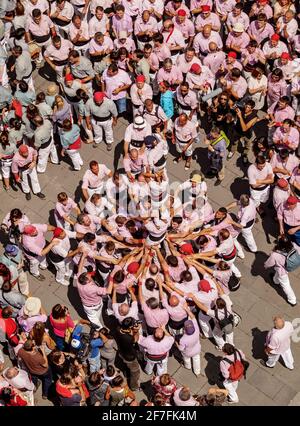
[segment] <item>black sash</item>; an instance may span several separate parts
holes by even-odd
[[[155,164],[154,162],[154,166],[156,167],[163,166],[161,165],[165,164],[166,160],[166,157],[163,155]]]
[[[42,144],[41,145],[38,149],[41,150],[39,149],[44,149],[48,147],[51,143],[52,141],[52,137],[50,137],[50,139],[46,142]]]
[[[102,122],[107,121],[112,117],[111,113],[109,116],[105,117],[99,117],[93,114],[92,115],[93,119],[98,122]]]
[[[254,223],[255,221],[255,219],[254,219],[250,221],[248,221],[244,227],[244,229],[250,228]]]
[[[143,145],[144,141],[140,141],[138,140],[132,139],[130,143],[130,144],[136,148],[141,148]]]
[[[67,58],[63,60],[57,60],[53,59],[52,62],[55,64],[53,65],[59,66],[63,66],[67,64],[68,62],[68,58]]]
[[[62,256],[51,251],[49,253],[49,257],[52,263],[58,263],[64,260],[66,258]]]
[[[265,185],[263,186],[258,188],[254,188],[251,186],[252,189],[256,191],[261,191],[265,190],[268,186],[269,185]]]
[[[38,43],[43,43],[49,40],[50,36],[51,36],[51,33],[48,34],[43,36],[39,36],[35,35],[30,32],[31,35],[33,40],[37,42]]]
[[[162,235],[158,237],[159,236],[154,236],[150,234],[149,235],[149,239],[154,242],[159,241],[163,238],[165,237],[166,233],[162,234]]]
[[[70,24],[71,21],[67,22],[60,19],[56,17],[54,18],[55,17],[51,18],[53,22],[57,25],[61,27],[64,27]]]

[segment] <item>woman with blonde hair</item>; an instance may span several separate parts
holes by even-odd
[[[35,343],[37,347],[43,347],[47,356],[50,352],[56,348],[56,345],[46,329],[44,322],[39,321],[37,322],[36,322],[29,334],[31,339],[34,340]]]
[[[56,131],[60,134],[61,134],[61,130],[63,126],[63,121],[67,119],[68,120],[72,121],[72,112],[70,104],[60,95],[56,95],[54,99],[53,108],[53,117],[52,119],[55,126],[55,131]]]

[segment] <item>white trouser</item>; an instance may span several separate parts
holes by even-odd
[[[52,262],[56,269],[56,282],[60,283],[64,281],[66,276],[69,280],[73,272],[73,268],[74,266],[72,258],[67,258],[62,261],[56,263]]]
[[[39,271],[39,267],[42,269],[46,269],[48,265],[45,256],[38,256],[35,258],[31,258],[33,257],[28,258],[29,262],[29,266],[30,272],[32,275],[39,276],[40,272]]]
[[[145,358],[147,362],[146,366],[145,367],[145,373],[149,375],[150,375],[154,372],[153,371],[155,364],[157,368],[156,375],[159,376],[163,374],[166,374],[167,372],[168,357],[167,357],[161,361],[153,361],[148,359],[147,356]]]
[[[87,188],[87,191],[90,198],[93,194],[97,193],[98,194],[102,194],[104,191],[104,183],[99,186],[100,187],[94,188]]]
[[[32,76],[31,76],[27,78],[23,78],[23,82],[24,80],[28,85],[29,89],[33,91],[35,94],[35,89]]]
[[[233,238],[235,246],[237,250],[237,256],[243,259],[245,256],[245,255],[242,248],[241,244],[238,241],[236,236],[235,238]]]
[[[231,269],[234,275],[238,278],[240,278],[242,276],[240,271],[239,270],[235,265],[234,263],[236,259],[236,256],[234,259],[230,260],[226,260],[226,264],[227,262],[231,267]]]
[[[9,160],[1,160],[1,169],[2,177],[5,178],[9,179],[11,172],[12,159],[7,159]]]
[[[90,131],[87,127],[86,122],[87,121],[83,120],[82,125],[84,129],[87,134],[88,138],[87,142],[90,143],[92,142],[94,138],[93,137],[93,133],[91,129]]]
[[[281,354],[269,354],[268,357],[266,364],[269,367],[274,367],[277,362],[281,356],[285,365],[288,369],[293,370],[294,368],[294,361],[292,353],[290,348]]]
[[[181,154],[188,144],[189,143],[181,143],[176,137],[176,148],[178,153]],[[192,156],[193,152],[193,146],[194,144],[192,143],[185,152],[185,156],[189,156],[188,157]]]
[[[75,170],[81,170],[81,166],[83,165],[83,161],[80,155],[79,150],[75,149],[72,149],[68,150],[68,148],[65,152],[68,154],[71,160]]]
[[[39,148],[38,155],[37,172],[40,173],[45,173],[49,156],[50,155],[51,163],[57,164],[59,163],[57,151],[56,147],[54,143],[53,138],[51,142],[46,148],[40,149]]]
[[[197,354],[196,356],[190,357],[183,356],[184,366],[186,369],[190,369],[192,368],[194,373],[197,375],[200,374],[201,370],[200,355],[201,354]]]
[[[69,222],[65,221],[64,219],[59,217],[59,216],[55,214],[54,217],[55,215],[55,220],[57,228],[58,227],[60,227],[66,230],[71,230],[71,226]]]
[[[251,252],[257,252],[257,247],[252,231],[253,226],[250,226],[252,227],[242,229],[241,233],[247,245]]]
[[[3,352],[0,348],[0,364],[4,364],[5,361]]]
[[[103,326],[102,322],[101,324],[102,316],[102,310],[103,304],[102,299],[101,301],[98,305],[90,307],[83,305],[84,310],[88,318],[91,323],[96,325],[97,327],[102,328]]]
[[[296,296],[290,284],[288,274],[280,276],[279,275],[277,271],[276,272],[273,279],[274,284],[280,285],[283,291],[287,297],[288,302],[292,304],[296,304]]]
[[[265,189],[261,191],[255,190],[250,187],[250,195],[254,202],[256,207],[259,207],[261,203],[265,203],[268,201],[269,197],[270,190],[270,186],[268,185]]]
[[[236,391],[237,391],[239,381],[233,381],[229,379],[225,379],[223,383],[224,387],[228,390],[228,398],[233,402],[239,403],[239,399]]]
[[[219,349],[222,349],[225,343],[229,343],[233,345],[233,332],[228,334],[223,334],[220,328],[221,327],[216,326],[215,327],[212,331],[213,336],[217,346],[218,346]]]
[[[36,169],[34,166],[34,168],[23,171],[21,175],[22,180],[21,181],[21,185],[22,189],[25,194],[30,192],[30,189],[28,180],[28,176],[30,176],[31,184],[33,193],[36,194],[40,192],[41,192],[40,184],[39,183]]]
[[[105,136],[107,144],[112,144],[113,142],[113,133],[112,122],[112,118],[106,121],[101,122],[97,121],[92,118],[92,120],[91,120],[94,133],[94,141],[96,144],[100,144],[103,140],[103,131]]]
[[[22,270],[20,271],[19,272],[19,279],[18,277],[20,291],[23,295],[28,296],[29,294],[29,284],[27,274]]]
[[[198,316],[198,320],[203,334],[205,337],[210,338],[213,336],[210,324],[209,323],[211,317],[207,315],[200,311]]]

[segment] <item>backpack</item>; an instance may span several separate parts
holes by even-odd
[[[233,314],[228,314],[228,312],[226,307],[226,305],[224,309],[225,313],[225,317],[224,318],[220,320],[218,316],[218,309],[215,309],[215,316],[218,322],[220,328],[223,334],[229,334],[233,332],[234,324],[234,318]]]
[[[249,366],[249,362],[243,360],[241,355],[239,351],[237,349],[234,353],[234,361],[229,360],[228,358],[224,358],[223,361],[226,361],[229,365],[230,363],[229,372],[229,379],[233,381],[238,381],[242,379],[243,377],[246,378],[246,372]],[[237,354],[238,354],[240,359],[238,359]]]
[[[287,272],[291,272],[297,269],[300,265],[300,255],[297,250],[293,248],[286,256],[285,264],[285,268]]]
[[[226,144],[226,148],[228,148],[230,144],[230,140],[228,138],[225,134],[223,130],[220,131],[220,136],[218,138],[211,142],[211,146],[214,146],[215,145],[223,139],[224,139]]]

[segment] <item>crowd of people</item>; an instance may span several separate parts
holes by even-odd
[[[200,406],[239,402],[237,391],[239,381],[245,378],[249,363],[242,349],[235,346],[234,333],[242,318],[234,311],[231,296],[244,281],[237,261],[246,257],[243,245],[253,254],[259,251],[252,230],[254,225],[266,216],[277,228],[276,244],[264,263],[264,269],[272,269],[271,281],[280,287],[287,302],[292,306],[298,304],[290,274],[300,266],[300,155],[299,139],[300,119],[300,63],[299,2],[290,0],[261,0],[244,2],[236,0],[2,0],[0,4],[0,163],[4,191],[24,192],[29,205],[33,195],[45,200],[39,181],[39,174],[46,174],[49,161],[59,170],[62,161],[69,163],[75,186],[82,178],[81,199],[76,201],[72,193],[58,192],[52,223],[37,223],[16,207],[1,219],[3,253],[0,257],[0,406],[35,405],[37,387],[42,384],[42,397],[60,405],[137,406]],[[167,370],[170,355],[198,377],[202,374],[201,339],[209,339],[221,355],[218,384],[203,395],[194,395],[188,385],[178,384]],[[43,301],[31,295],[30,280],[47,280],[42,271],[48,269],[55,274],[55,281],[64,287],[73,286],[83,317],[72,318],[68,306],[58,303],[47,313],[43,307]],[[295,369],[290,344],[294,326],[278,313],[265,341],[263,366],[273,368],[280,357],[289,370]],[[229,204],[214,210],[210,202],[207,179],[213,179],[216,186],[221,184],[228,168],[236,162],[244,170],[248,188]],[[112,170],[100,160],[99,150],[95,149],[95,160],[85,164],[81,155],[87,144],[103,145],[117,157],[114,130],[116,125],[127,120],[118,167]],[[167,163],[170,159],[189,173],[189,179],[174,185],[169,178]],[[45,80],[44,91],[36,90],[36,74]],[[149,376],[149,392],[141,381],[142,370]],[[205,155],[196,156],[200,145]]]

